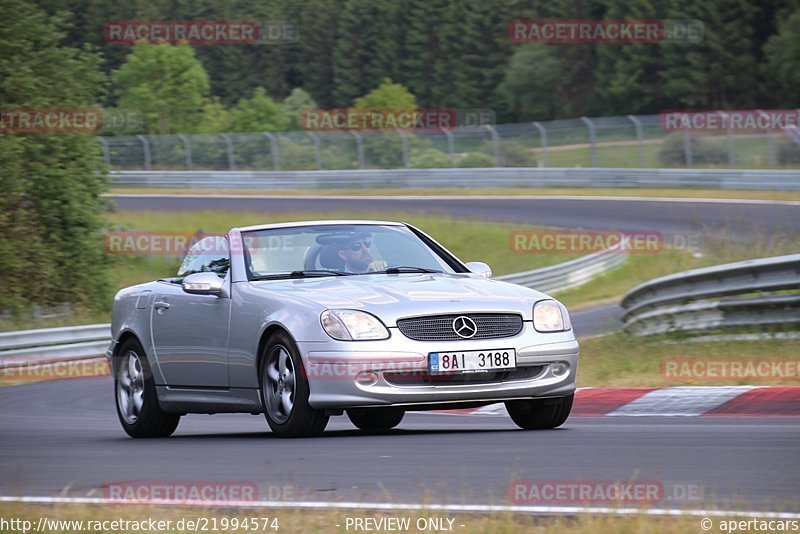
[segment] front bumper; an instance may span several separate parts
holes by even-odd
[[[509,338],[474,341],[442,342],[420,342],[407,339],[394,328],[390,340],[372,342],[298,343],[310,389],[309,404],[316,409],[335,409],[377,406],[441,405],[446,409],[448,403],[491,402],[524,398],[559,397],[570,395],[575,391],[579,346],[572,332],[545,334],[535,332],[529,322],[519,335]],[[513,372],[442,377],[432,377],[428,372],[428,353],[436,352],[508,349],[515,348],[517,355],[517,369]],[[567,372],[561,375],[553,374],[553,363],[567,364]]]

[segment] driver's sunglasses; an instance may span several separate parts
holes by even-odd
[[[350,245],[347,248],[353,251],[359,251],[363,248],[361,247],[370,248],[371,246],[371,242],[370,240],[366,240],[362,242],[357,242]]]

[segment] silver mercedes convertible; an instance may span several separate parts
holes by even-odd
[[[176,276],[123,289],[114,298],[111,345],[106,353],[112,364],[117,412],[124,430],[132,437],[166,437],[174,432],[181,416],[190,413],[263,413],[271,430],[279,436],[301,437],[322,434],[331,416],[346,414],[360,430],[383,431],[399,425],[406,411],[469,409],[503,401],[512,420],[522,429],[550,429],[565,423],[572,406],[579,348],[565,306],[539,291],[491,279],[490,267],[480,262],[463,263],[432,238],[410,224],[376,221],[312,221],[234,228],[224,236],[208,236],[198,240],[188,252]]]

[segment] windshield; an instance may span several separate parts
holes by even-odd
[[[428,243],[406,226],[359,224],[346,224],[280,228],[243,232],[245,256],[249,279],[254,280],[266,278],[297,276],[319,276],[343,274],[362,275],[386,272],[466,272],[462,264],[432,243]]]

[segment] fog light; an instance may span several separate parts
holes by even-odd
[[[553,363],[552,362],[551,366],[551,371],[552,375],[558,377],[563,376],[567,374],[569,370],[568,364],[561,362]]]
[[[370,386],[375,384],[378,380],[378,376],[375,372],[369,371],[365,371],[357,374],[355,379],[357,383],[362,386]]]

